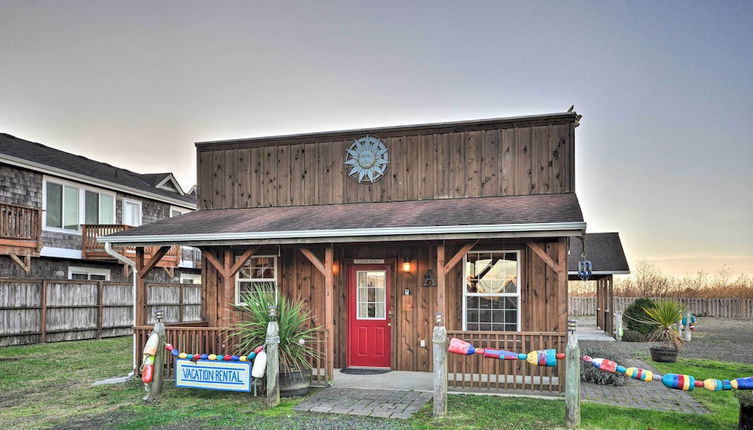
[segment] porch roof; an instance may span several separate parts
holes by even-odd
[[[302,206],[203,210],[193,212],[98,238],[98,241],[138,246],[147,245],[211,245],[318,242],[419,240],[437,238],[454,239],[494,237],[566,236],[583,234],[586,225],[575,193],[558,194],[409,201]]]
[[[584,237],[588,260],[592,261],[593,271],[593,275],[627,274],[631,273],[629,267],[618,232],[609,232],[607,233],[587,233]],[[578,262],[580,261],[582,249],[582,242],[579,240],[571,240],[568,259],[568,272],[572,279],[577,279]]]

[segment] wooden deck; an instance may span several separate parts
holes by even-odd
[[[41,247],[41,210],[37,208],[10,204],[0,203],[0,254],[4,255],[19,256],[39,256],[39,252]]]
[[[98,237],[112,234],[132,228],[131,226],[120,224],[84,224],[82,227],[82,258],[92,260],[114,260],[116,259],[105,252],[104,244],[97,241]],[[161,259],[157,265],[159,267],[177,267],[181,260],[181,247],[172,247]],[[113,246],[115,250],[129,258],[135,260],[136,256],[136,252],[135,247],[121,247]],[[147,247],[145,250],[145,258],[150,259],[160,247]]]

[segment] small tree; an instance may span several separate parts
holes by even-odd
[[[649,322],[658,326],[648,334],[647,339],[653,342],[661,342],[665,348],[671,348],[678,349],[683,346],[685,341],[679,333],[675,329],[677,322],[682,319],[684,308],[675,302],[666,300],[660,300],[653,305],[655,306],[643,308]]]
[[[280,366],[281,372],[288,373],[305,369],[311,368],[310,359],[318,356],[318,351],[309,345],[315,338],[315,333],[319,327],[306,327],[311,317],[310,313],[301,302],[289,300],[284,296],[279,299],[278,311]],[[247,353],[254,350],[257,346],[265,344],[267,327],[270,320],[269,313],[269,307],[275,303],[274,285],[267,286],[255,286],[253,292],[246,292],[241,295],[241,304],[235,306],[243,312],[245,318],[231,329],[236,340],[236,350],[240,353]]]

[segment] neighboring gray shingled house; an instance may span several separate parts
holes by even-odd
[[[196,197],[183,191],[172,173],[141,174],[6,134],[0,133],[0,278],[84,279],[125,280],[124,268],[108,255],[96,241],[97,236],[153,222],[195,210]],[[181,250],[176,248],[162,266],[166,269],[153,272],[150,280],[160,282],[198,280],[198,252],[191,249]]]

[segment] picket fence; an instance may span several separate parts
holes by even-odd
[[[132,284],[128,282],[84,281],[69,281],[34,279],[0,279],[0,346],[16,345],[130,335],[133,329],[133,307]],[[201,284],[158,284],[147,284],[147,315],[152,315],[152,309],[161,308],[165,310],[165,322],[195,322],[201,320]]]
[[[681,303],[688,307],[690,311],[697,316],[710,317],[733,318],[753,318],[753,299],[727,298],[664,298]],[[596,314],[596,297],[581,297],[575,296],[569,298],[569,314],[587,316]],[[638,298],[636,297],[614,297],[614,312],[621,312],[634,301]]]

